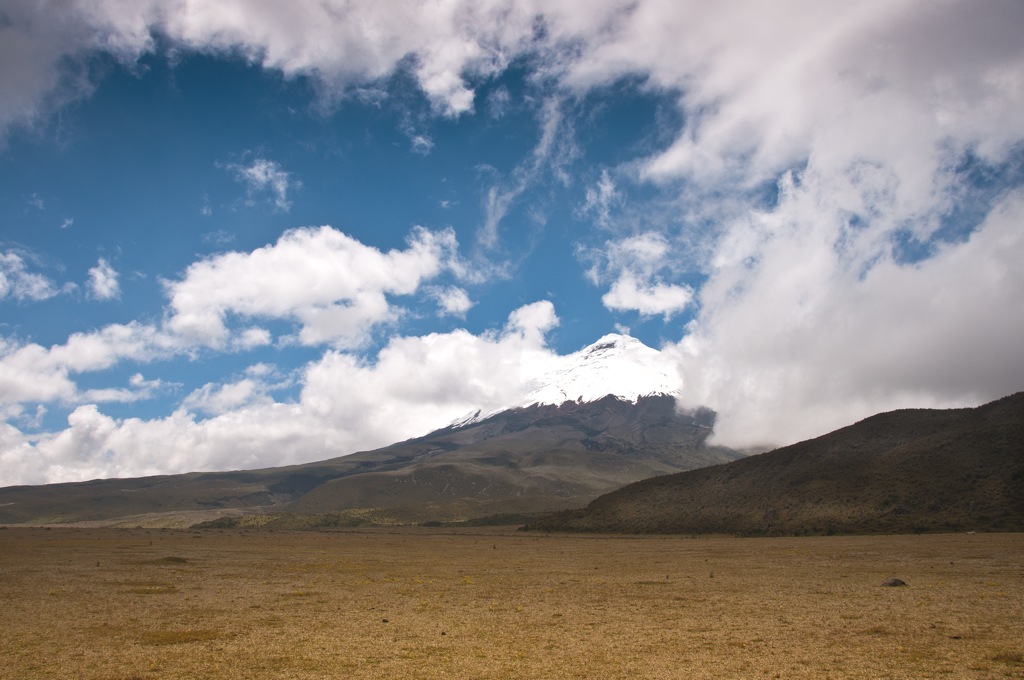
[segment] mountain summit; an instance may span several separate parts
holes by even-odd
[[[558,405],[567,401],[592,402],[609,395],[635,403],[641,397],[659,395],[677,396],[681,386],[681,380],[674,367],[664,359],[660,352],[632,337],[618,334],[607,334],[593,344],[565,357],[563,365],[541,377],[536,388],[530,392],[520,405],[547,404]]]
[[[560,405],[566,402],[588,403],[597,401],[609,396],[636,404],[641,397],[656,396],[677,396],[681,388],[681,380],[674,365],[658,351],[630,336],[618,334],[607,334],[592,344],[572,354],[559,358],[555,367],[533,380],[533,389],[520,400],[486,412],[478,410],[450,424],[454,427],[468,425],[493,416],[506,410],[537,405]]]

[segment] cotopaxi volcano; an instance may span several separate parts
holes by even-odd
[[[537,379],[526,397],[501,409],[472,413],[430,434],[379,449],[301,465],[250,471],[213,472],[0,489],[0,522],[44,523],[86,521],[163,524],[245,515],[299,515],[303,517],[333,515],[337,521],[413,522],[455,520],[505,513],[525,513],[579,507],[601,494],[640,479],[735,460],[743,456],[733,450],[706,445],[716,415],[705,408],[683,414],[676,409],[679,377],[663,363],[658,352],[625,335],[610,335],[564,359]]]

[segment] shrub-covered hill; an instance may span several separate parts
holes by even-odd
[[[829,434],[735,462],[640,481],[597,498],[584,509],[559,512],[527,525],[529,530],[630,533],[720,533],[753,535],[946,531],[965,530],[1024,531],[1024,392],[976,408],[947,410],[901,410],[879,414]]]

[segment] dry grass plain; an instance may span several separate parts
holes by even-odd
[[[4,678],[510,678],[514,677],[771,678],[1024,678],[1024,534],[762,538],[611,537],[520,534],[509,530],[408,529],[295,532],[11,528],[0,530],[0,676]],[[889,576],[904,579],[909,587],[881,587]]]

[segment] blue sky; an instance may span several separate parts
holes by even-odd
[[[610,332],[628,332],[659,351],[684,384],[681,402],[719,410],[718,440],[736,446],[795,442],[890,407],[974,405],[1024,387],[1024,267],[1024,118],[1023,12],[1016,2],[869,2],[840,11],[794,0],[765,9],[743,3],[569,2],[334,3],[330,2],[0,2],[0,472],[0,485],[286,464],[330,457],[422,434],[470,411],[516,402],[551,363]]]

